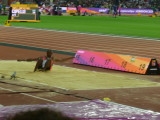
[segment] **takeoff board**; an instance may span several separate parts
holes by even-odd
[[[9,12],[9,16],[8,20],[11,21],[20,21],[35,22],[39,22],[40,20],[40,16],[38,6],[37,4],[11,4],[11,6]]]
[[[92,66],[105,68],[117,70],[123,71],[136,73],[143,74],[159,74],[159,69],[158,64],[156,59],[147,58],[143,57],[132,56],[128,55],[114,54],[109,53],[105,53],[90,51],[82,50],[78,50],[76,54],[74,60],[73,58],[73,63],[81,64],[86,65]]]

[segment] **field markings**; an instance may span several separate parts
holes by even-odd
[[[55,103],[57,101],[54,101],[44,98],[32,95],[25,93],[18,93],[20,94],[31,97],[42,100],[49,102]],[[2,87],[0,87],[0,89],[12,92],[15,93],[13,92],[18,92],[16,91],[11,89],[7,89]]]
[[[132,48],[134,44],[134,47],[137,47],[138,44],[140,48],[141,47],[140,49],[146,48],[146,46],[150,47],[151,48],[152,46],[152,49],[158,49],[158,48],[154,46],[158,44],[152,45],[152,43],[148,43],[148,42],[144,44],[144,40],[142,41],[136,41],[138,42],[134,41],[135,42],[126,40],[120,41],[114,40],[114,43],[113,40],[109,40],[105,39],[106,40],[98,39],[100,40],[96,39],[98,40],[95,39],[97,41],[91,41],[94,40],[92,38],[87,39],[87,40],[83,38],[84,39],[79,39],[79,41],[76,41],[64,38],[65,39],[59,40],[55,40],[55,36],[51,36],[51,38],[44,38],[46,39],[36,38],[34,39],[32,35],[32,38],[23,39],[23,42],[28,42],[26,43],[30,42],[35,43],[44,44],[49,42],[51,46],[56,44],[62,46],[73,46],[73,45],[75,46],[80,45],[78,46],[82,45],[86,46],[87,45],[92,46],[96,44],[96,47],[101,47],[106,45],[104,44],[109,44],[110,47],[114,46],[113,47],[117,45],[116,41],[117,42],[121,42],[119,44],[119,46],[123,45],[123,46]],[[12,41],[18,37],[20,36],[18,35],[14,37],[16,38],[13,38],[13,37],[6,40],[6,34],[3,38],[3,36],[0,37],[5,41]],[[18,41],[22,42],[21,38],[17,39],[19,40],[15,40],[18,42]],[[25,37],[23,34],[23,38]],[[32,40],[33,38],[34,40],[34,41]],[[70,42],[70,44],[67,43]],[[141,44],[142,44],[144,45],[139,45]],[[40,41],[38,40],[41,39]],[[89,40],[91,39],[92,39],[93,40]],[[130,44],[127,43],[129,42]],[[60,39],[59,37],[58,39]]]
[[[123,48],[124,51],[125,50],[131,50],[129,51],[136,50],[144,50],[146,48],[149,50],[158,50],[159,52],[160,48],[155,48],[157,47],[152,46],[148,48],[149,47],[134,48],[136,47],[128,46],[129,47],[125,46],[129,49],[124,49],[124,48],[125,47],[121,46],[117,48],[113,48],[116,47],[112,45],[106,46],[106,47],[101,44],[93,43],[95,44],[91,45],[87,43],[83,44],[80,45],[84,46],[82,47],[87,49],[89,46],[90,48],[94,46],[98,47],[97,50],[105,50],[109,48],[110,49],[118,49],[118,50]],[[48,47],[54,47],[55,43],[46,44],[49,42],[45,41],[47,42],[42,41],[38,42],[37,43],[29,40],[30,41],[26,40],[28,41],[22,40],[24,41],[18,40],[15,41],[11,40],[2,40],[2,42],[10,42],[14,44],[20,43],[20,45],[27,45],[25,44],[31,45],[38,45]],[[79,48],[80,44],[77,44],[73,46],[71,43],[71,45],[66,43],[69,43],[67,42],[63,42],[61,43],[58,44],[59,47],[57,48],[61,48],[68,47],[64,49],[68,49],[66,50],[70,49]],[[105,49],[101,49],[104,47],[106,48]],[[69,47],[73,47],[71,48],[67,48]],[[56,46],[57,47],[57,43]],[[34,47],[36,46],[32,46]]]
[[[44,42],[42,38],[41,42],[40,42],[38,40],[39,44],[38,45],[41,45],[41,43],[44,45],[44,43],[46,43],[49,42],[50,40],[47,40],[47,41],[45,40]],[[64,47],[70,46],[70,45],[67,45],[65,43],[63,40],[62,42],[59,42],[60,45],[65,45]],[[93,44],[94,45],[96,44],[97,47],[97,44],[100,45],[100,44],[97,43],[102,41],[102,40],[96,42],[96,41],[94,41],[95,43]],[[82,42],[82,41],[80,41],[80,44],[83,44],[83,45],[86,44],[86,42]],[[152,48],[149,49],[157,49],[158,50],[159,49],[153,46],[152,46]],[[31,40],[28,40],[25,42],[25,40],[23,40],[25,44],[27,42],[31,41]],[[135,49],[140,49],[143,50],[143,48],[135,48]],[[33,29],[33,28],[26,28],[26,29]],[[50,47],[50,45],[45,45],[47,47],[47,46]],[[114,42],[115,44],[112,44],[112,45],[116,45],[116,43]],[[74,45],[75,47],[79,47]],[[130,50],[130,49],[126,49],[126,50]],[[57,44],[56,42],[53,43],[54,44],[56,43]],[[147,43],[144,44],[147,45]],[[41,28],[40,30],[42,30]],[[45,31],[44,29],[43,31]],[[33,40],[32,42],[34,42]],[[100,48],[99,50],[101,50]],[[68,41],[65,41],[68,42]],[[73,41],[74,44],[74,41]],[[34,43],[31,43],[34,44]],[[95,49],[98,50],[98,49]],[[62,42],[64,42],[62,43]],[[74,50],[72,49],[72,50]],[[118,50],[120,50],[118,49]],[[39,30],[39,29],[38,30]],[[53,30],[52,30],[53,31]],[[79,33],[78,33],[79,34]],[[85,33],[86,34],[86,33]],[[87,35],[88,35],[88,34]],[[97,35],[97,34],[96,34]],[[112,36],[113,37],[113,36]],[[9,40],[8,40],[9,41]],[[18,42],[18,41],[17,42]],[[88,41],[87,41],[88,42]],[[159,42],[159,41],[158,41]],[[139,42],[138,42],[139,43]],[[51,43],[52,44],[52,43]],[[92,44],[92,43],[91,44]],[[125,45],[125,44],[124,44]],[[149,44],[150,45],[150,44]],[[92,45],[91,46],[92,46]],[[63,46],[62,46],[63,47]],[[73,46],[72,46],[73,47]],[[99,46],[100,47],[100,46]],[[110,46],[111,47],[111,46]],[[150,46],[149,46],[150,47]],[[113,48],[112,48],[113,49]],[[114,48],[115,49],[115,48]],[[68,50],[68,49],[67,49]],[[103,50],[103,49],[102,49]]]
[[[37,44],[33,43],[29,43],[28,45],[28,42],[22,42],[18,41],[14,42],[9,40],[5,40],[7,43],[7,41],[11,43],[11,44],[18,45],[27,46],[25,45],[30,46],[36,48],[40,48],[51,49],[56,48],[57,50],[61,50],[71,52],[75,52],[80,49],[83,49],[91,51],[97,51],[111,53],[115,54],[116,53],[122,54],[126,54],[138,52],[141,52],[146,49],[140,48],[130,49],[120,48],[116,47],[118,48],[111,47],[113,48],[109,48],[109,47],[104,49],[94,48],[92,50],[92,47],[84,46],[80,48],[81,47],[75,46],[75,47],[73,46],[70,46],[73,48],[71,48],[67,46],[61,47],[63,46],[57,46],[55,47],[51,45],[48,45],[36,43]],[[140,54],[141,55],[135,55],[138,56],[142,55],[145,56],[152,55],[153,52],[155,56],[156,55],[159,56],[159,53],[158,52],[160,49],[157,49],[153,51],[154,50],[152,48],[147,50],[152,50],[152,51],[146,51]],[[38,45],[42,47],[38,47],[35,45]],[[76,48],[75,48],[76,47],[78,47]]]
[[[149,45],[149,47],[150,49],[146,48],[133,48],[135,49],[130,48],[126,49],[118,48],[119,47],[115,48],[110,45],[109,45],[107,49],[107,51],[112,51],[116,52],[117,50],[119,53],[119,50],[123,50],[123,52],[120,52],[123,54],[131,52],[136,52],[136,50],[141,50],[142,53],[143,49],[146,49],[151,50],[156,49],[154,52],[156,52],[158,54],[156,51],[159,50],[159,49],[153,46],[152,47],[151,49],[150,47]],[[61,42],[58,44],[62,46],[56,48],[60,49],[64,49],[65,47],[65,50],[70,51],[74,51],[79,49],[79,46],[71,45],[66,45],[63,41],[63,45]],[[52,48],[53,46],[48,45],[44,45],[44,43],[47,43],[47,41],[45,42],[41,41],[43,42],[40,42],[36,45],[41,45],[41,47],[43,43],[43,47],[48,47]],[[89,45],[85,46],[82,42],[83,48],[80,49],[85,49],[91,50],[93,49],[88,49],[88,46]],[[98,48],[99,49],[94,49],[94,50],[103,51],[101,50],[106,51],[106,49],[104,49]],[[149,55],[146,53],[148,53],[152,54],[153,52],[147,51],[149,52],[144,52],[147,54],[141,54],[144,55]],[[97,43],[95,43],[92,45],[90,45],[91,47],[89,47],[90,48],[93,46],[96,44],[96,48],[97,47]],[[32,43],[28,44],[30,45],[31,44],[35,45],[37,43],[33,43],[33,40]],[[29,41],[24,42],[26,41],[22,42],[22,43],[27,44],[25,43]],[[34,29],[32,28],[25,28],[28,29]],[[44,31],[46,30],[43,29],[39,29]],[[73,48],[68,48],[71,46]],[[53,30],[48,30],[51,31],[55,31]],[[86,34],[85,32],[84,34]],[[10,41],[9,39],[8,41]],[[53,44],[55,44],[54,42]],[[100,45],[99,43],[98,45]],[[147,45],[146,43],[145,45]],[[34,45],[33,47],[35,47]]]
[[[146,43],[142,45],[147,47],[146,48],[142,47],[138,48],[133,47],[135,48],[130,47],[132,48],[127,47],[127,48],[124,49],[124,48],[116,47],[117,48],[113,47],[113,45],[114,44],[107,46],[107,48],[102,49],[99,43],[98,45],[99,40],[98,42],[94,41],[94,44],[91,45],[89,44],[86,45],[86,43],[88,43],[88,41],[86,42],[78,41],[81,43],[76,46],[77,45],[69,45],[65,43],[67,42],[59,42],[58,46],[57,43],[56,42],[52,43],[49,44],[51,45],[47,45],[47,41],[48,42],[50,41],[48,40],[43,41],[43,38],[40,42],[36,43],[30,40],[24,41],[16,41],[15,44],[17,44],[17,42],[18,42],[23,45],[23,44],[27,44],[30,46],[32,46],[37,48],[39,48],[34,45],[38,45],[42,47],[40,48],[53,48],[55,43],[57,47],[56,49],[64,50],[68,51],[75,52],[79,49],[84,49],[92,51],[109,52],[114,53],[127,54],[132,53],[136,53],[136,51],[138,55],[136,56],[146,56],[144,57],[148,56],[149,53],[150,57],[154,57],[150,55],[154,54],[155,57],[159,56],[158,52],[156,52],[160,50],[156,47],[152,46],[147,46],[151,44]],[[95,49],[94,47],[92,50],[92,45],[93,47],[96,43],[96,47],[99,47]],[[7,41],[13,42],[13,40],[4,40]],[[80,45],[82,45],[84,46],[80,48]],[[126,45],[124,44],[125,47],[126,47],[127,43]],[[114,42],[115,44],[114,45],[116,45],[116,43]],[[28,42],[29,42],[30,42],[29,45]],[[68,40],[67,43],[69,42]],[[145,50],[147,49],[148,51]],[[44,29],[43,31],[45,31]],[[122,52],[119,52],[120,51]]]
[[[51,86],[48,84],[41,82],[37,82],[32,80],[28,80],[24,78],[22,78],[24,79],[20,78],[21,80],[34,83],[43,85],[53,87],[58,88],[62,90],[68,91],[69,89],[64,88],[57,86]]]
[[[37,28],[25,27],[11,26],[2,26],[5,27],[19,28],[28,29],[36,30],[45,31],[51,31],[58,32],[71,33],[78,34],[93,35],[103,36],[114,37],[127,38],[138,39],[149,40],[160,41],[160,39],[158,38],[152,38],[142,37],[126,36],[120,35],[108,34],[104,34],[90,33],[85,33],[79,32],[69,31],[61,30],[57,30],[51,29],[53,30],[49,29],[45,29]]]

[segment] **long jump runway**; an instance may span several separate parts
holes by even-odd
[[[66,87],[62,85],[56,84],[56,80],[53,80],[53,88],[48,89],[42,85],[34,83],[24,82],[24,79],[12,80],[0,80],[0,104],[6,105],[21,104],[40,104],[57,102],[78,101],[96,99],[102,99],[105,97],[109,97],[112,101],[145,109],[148,109],[160,112],[159,103],[160,99],[159,92],[160,89],[159,84],[159,75],[142,75],[111,70],[91,67],[87,66],[79,65],[72,64],[72,60],[67,61],[54,63],[61,66],[78,68],[87,70],[92,71],[103,72],[109,74],[111,74],[116,77],[104,77],[109,79],[109,81],[106,80],[106,85],[102,84],[104,81],[100,82],[99,78],[105,79],[101,75],[97,78],[94,77],[89,79],[97,79],[85,85],[89,87],[84,87],[86,82],[83,82],[83,87],[81,88],[78,86],[74,88],[74,87]],[[160,62],[159,53],[160,50],[159,45],[160,41],[156,40],[135,38],[127,38],[123,37],[102,35],[90,34],[67,32],[61,31],[43,30],[23,28],[7,27],[0,26],[0,43],[8,43],[12,44],[30,46],[34,47],[52,49],[66,51],[75,53],[78,49],[82,49],[86,50],[103,52],[129,55],[146,57],[155,58]],[[0,46],[0,60],[12,60],[37,57],[46,54],[42,52],[4,46]],[[119,80],[119,82],[115,83],[115,86],[121,83],[121,77],[125,77],[124,79],[130,80],[126,86],[113,87],[113,85],[109,86],[110,81],[115,81]],[[55,54],[56,58],[64,58],[70,56],[65,55]],[[53,68],[52,74],[56,73],[60,69],[55,67],[55,72]],[[59,79],[58,83],[59,82],[65,83],[64,79]],[[75,87],[77,84],[82,84],[82,80],[86,78],[82,78],[81,82],[75,83]],[[9,66],[10,67],[14,64],[23,64],[12,61],[16,63],[14,63]],[[3,68],[3,69],[8,67],[7,64]],[[69,74],[76,70],[74,70],[67,73]],[[8,69],[12,72],[12,68]],[[138,81],[135,86],[135,81]],[[31,71],[32,68],[27,69]],[[24,74],[31,75],[26,73],[22,73]],[[78,77],[84,76],[83,74]],[[12,73],[8,73],[9,76]],[[75,81],[79,81],[76,78]],[[70,82],[74,84],[74,81]],[[77,76],[72,77],[72,79]],[[118,78],[115,80],[113,79]]]

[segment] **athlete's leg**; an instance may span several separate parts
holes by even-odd
[[[40,57],[40,60],[39,58],[34,69],[34,73],[37,69],[42,68],[42,65],[43,61]]]

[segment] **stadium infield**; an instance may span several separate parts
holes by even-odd
[[[57,102],[80,101],[96,99],[102,99],[108,97],[114,102],[118,103],[155,111],[160,112],[159,103],[160,99],[159,94],[160,87],[156,86],[155,83],[159,85],[159,75],[142,75],[111,70],[80,65],[73,64],[71,58],[66,61],[60,62],[56,62],[55,65],[65,66],[82,69],[93,71],[103,72],[106,74],[111,74],[115,76],[122,76],[125,78],[129,78],[141,82],[145,80],[149,83],[148,86],[144,86],[140,85],[137,87],[131,84],[130,83],[130,87],[126,86],[122,88],[108,88],[98,89],[93,88],[86,90],[65,89],[60,86],[54,86],[50,87],[45,84],[38,84],[31,82],[25,82],[21,80],[0,80],[0,104],[7,105],[30,104],[44,104]],[[5,43],[17,45],[22,45],[35,47],[42,48],[46,48],[71,52],[75,53],[79,49],[92,50],[102,52],[110,52],[114,53],[138,55],[139,56],[155,58],[156,57],[159,61],[158,53],[159,49],[158,45],[159,41],[155,40],[147,40],[141,39],[125,38],[108,36],[94,35],[73,33],[41,30],[10,27],[1,27],[1,33],[0,31],[1,39],[1,43]],[[26,49],[8,46],[4,46],[0,45],[0,59],[5,60],[14,60],[18,59],[38,57],[44,55],[46,52]],[[57,58],[70,58],[70,55],[56,53],[53,55]],[[9,66],[11,73],[7,73],[10,74],[15,71],[12,71],[13,67]],[[94,85],[95,83],[91,81],[90,86]]]
[[[140,37],[149,38],[154,39],[152,38],[158,39],[160,38],[159,29],[160,29],[159,22],[159,17],[154,17],[130,16],[119,16],[116,18],[111,17],[113,16],[41,16],[41,22],[39,23],[33,23],[29,24],[26,22],[11,22],[11,25],[14,26],[25,27],[43,29],[56,30],[71,31],[85,33],[89,33],[102,34],[107,35],[105,34],[112,35],[125,36]],[[0,16],[0,24],[3,25],[5,21],[6,19],[7,21],[7,16]]]

